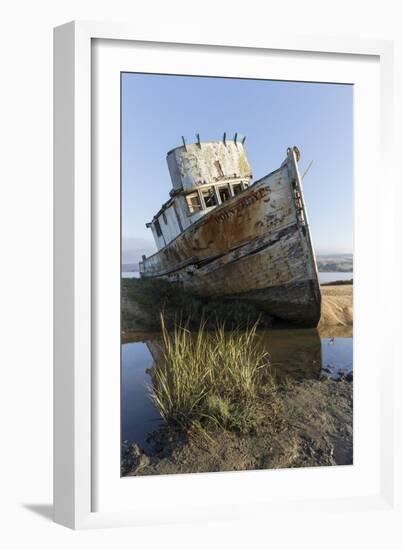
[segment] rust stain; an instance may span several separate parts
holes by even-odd
[[[216,223],[220,223],[237,214],[244,209],[248,208],[252,204],[257,201],[258,201],[269,193],[269,188],[262,188],[250,194],[249,196],[239,200],[235,205],[231,207],[227,206],[227,207],[224,211],[217,214],[214,219],[215,219]]]

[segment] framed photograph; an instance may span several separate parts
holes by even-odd
[[[55,30],[55,521],[76,528],[251,517],[310,509],[312,515],[322,510],[393,510],[393,355],[388,345],[388,329],[372,320],[390,307],[394,271],[385,269],[393,257],[393,229],[388,207],[393,202],[392,151],[392,44],[387,42],[276,35],[224,41],[223,37],[149,36],[124,25],[73,22]]]

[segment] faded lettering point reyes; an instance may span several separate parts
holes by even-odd
[[[187,145],[183,137],[183,145],[168,152],[167,161],[172,183],[170,197],[147,225],[153,233],[158,252],[140,262],[140,275],[145,278],[162,278],[182,286],[189,292],[201,296],[221,296],[256,303],[269,314],[286,321],[309,327],[317,326],[320,318],[321,296],[315,257],[313,250],[298,165],[300,153],[297,147],[288,148],[286,157],[280,167],[259,180],[252,182],[253,175],[244,146],[245,139],[236,134],[231,141],[224,135],[222,141],[201,142],[198,135],[196,143]]]

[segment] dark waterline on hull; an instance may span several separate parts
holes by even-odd
[[[319,280],[320,284],[328,283],[343,280],[353,280],[353,272],[319,272]],[[140,276],[139,272],[129,271],[131,272],[122,272],[122,278],[139,278]]]

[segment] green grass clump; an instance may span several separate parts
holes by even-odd
[[[162,342],[162,356],[153,369],[151,396],[158,408],[162,417],[169,423],[186,428],[193,426],[216,427],[244,432],[249,430],[254,424],[255,407],[259,394],[260,382],[269,376],[271,381],[269,355],[259,344],[257,336],[257,323],[245,330],[225,330],[224,324],[212,331],[207,331],[203,321],[196,332],[192,332],[185,326],[177,326],[170,332],[161,314]]]

